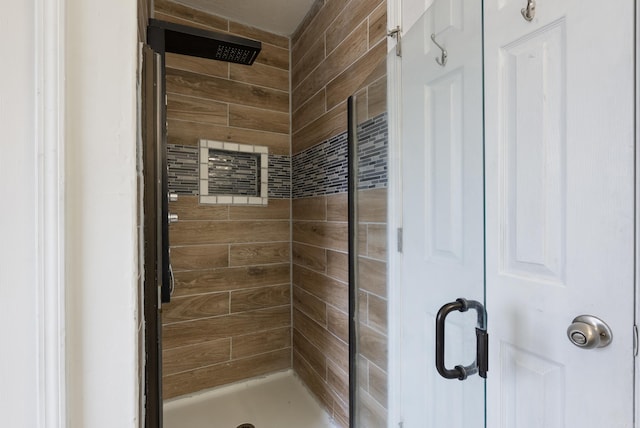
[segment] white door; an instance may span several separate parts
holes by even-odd
[[[486,202],[487,310],[489,314],[490,370],[488,380],[488,427],[548,428],[596,428],[631,427],[633,410],[634,229],[634,0],[622,0],[598,4],[575,0],[537,0],[534,19],[529,22],[520,14],[527,1],[485,0]],[[585,350],[571,344],[565,331],[576,316],[585,314],[598,316],[612,328],[613,340],[607,348]]]
[[[474,373],[464,380],[442,378],[435,369],[435,326],[437,313],[442,306],[459,298],[484,302],[484,269],[482,151],[482,70],[481,3],[476,0],[437,0],[425,11],[417,7],[411,8],[403,21],[413,23],[402,39],[402,102],[403,214],[402,299],[401,324],[403,339],[401,367],[401,398],[404,427],[471,428],[484,426],[484,380]],[[477,313],[471,310],[464,313],[454,311],[447,319],[445,333],[445,367],[451,371],[458,365],[470,366],[476,358],[475,330]],[[446,64],[437,43],[446,50]]]
[[[401,336],[397,364],[399,416],[405,427],[576,428],[632,427],[633,415],[634,226],[634,0],[619,0],[612,6],[568,0],[538,1],[533,19],[527,22],[520,13],[527,0],[486,0],[484,6],[479,1],[437,0],[424,11],[425,0],[402,0],[405,26],[402,44],[401,136],[403,253],[398,260],[402,292],[398,300]],[[434,368],[435,317],[439,307],[460,297],[481,301],[486,290],[490,352],[485,414],[484,382],[476,374],[463,381],[443,379]],[[446,367],[469,363],[475,356],[474,313],[451,313],[446,326]],[[614,339],[608,347],[588,350],[573,345],[565,334],[574,317],[585,314],[597,316],[610,325]],[[435,62],[441,51],[431,40],[431,33],[449,54],[444,68]],[[481,55],[484,35],[484,71]]]

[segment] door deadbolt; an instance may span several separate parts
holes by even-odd
[[[612,340],[612,332],[608,325],[603,321],[595,316],[587,315],[582,315],[575,318],[567,330],[567,336],[572,343],[578,347],[585,349],[601,348],[609,345]]]

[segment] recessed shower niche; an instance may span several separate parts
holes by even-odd
[[[230,204],[253,205],[268,205],[268,147],[264,146],[233,143],[208,140],[200,140],[199,163],[199,200],[201,204]]]

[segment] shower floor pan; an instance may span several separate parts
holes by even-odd
[[[236,428],[245,424],[250,424],[257,428],[287,428],[291,427],[316,428],[336,428],[329,415],[319,404],[292,371],[288,370],[261,378],[214,389],[188,396],[166,401],[164,405],[164,428]]]

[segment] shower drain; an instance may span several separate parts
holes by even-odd
[[[252,424],[248,423],[244,423],[240,425],[236,428],[254,428],[256,427]]]

